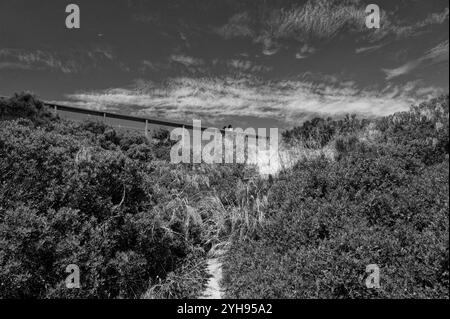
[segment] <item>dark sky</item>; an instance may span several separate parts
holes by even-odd
[[[405,109],[410,105],[449,90],[449,16],[448,1],[435,0],[383,1],[319,1],[215,0],[156,1],[136,0],[121,1],[85,0],[62,1],[0,0],[0,94],[6,95],[25,90],[34,92],[43,99],[84,107],[191,122],[193,118],[219,126],[231,123],[235,126],[274,126],[286,128],[317,115],[325,116],[356,112],[369,116],[386,114]],[[69,30],[65,26],[65,8],[70,2],[79,5],[81,12],[81,28]],[[368,29],[365,25],[365,8],[370,3],[376,3],[381,9],[381,29]]]

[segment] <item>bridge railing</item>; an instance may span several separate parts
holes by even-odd
[[[184,123],[164,120],[146,117],[141,117],[116,113],[75,107],[47,102],[42,102],[56,114],[65,117],[77,120],[77,118],[73,118],[68,114],[77,114],[87,116],[87,118],[85,117],[78,118],[78,120],[84,120],[93,117],[99,120],[107,122],[109,120],[116,120],[129,122],[127,124],[134,123],[131,125],[124,125],[119,122],[115,124],[111,123],[111,125],[135,130],[144,131],[145,136],[148,136],[148,133],[150,126],[169,127],[175,128],[180,127],[190,130],[194,129],[194,125]],[[263,136],[245,134],[249,137],[253,137],[257,139]],[[225,135],[227,131],[221,128],[220,132]],[[200,127],[201,131],[208,129],[208,127]],[[0,99],[6,99],[9,97],[0,96]],[[269,135],[264,138],[270,139]]]

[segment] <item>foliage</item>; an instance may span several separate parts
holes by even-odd
[[[228,297],[235,298],[448,298],[449,286],[449,195],[448,128],[448,95],[415,107],[411,111],[376,120],[375,127],[379,132],[374,139],[357,139],[366,132],[338,135],[332,140],[339,154],[336,161],[319,158],[298,163],[292,170],[283,172],[270,190],[265,224],[252,236],[240,241],[234,241],[225,264],[225,279]],[[381,270],[381,289],[369,289],[365,286],[366,268],[370,264],[377,264]]]
[[[225,183],[230,190],[238,179],[240,167],[228,166],[201,167],[193,168],[188,165],[173,165],[165,161],[171,142],[161,138],[154,142],[138,134],[117,130],[98,122],[76,123],[53,118],[47,122],[47,112],[42,103],[29,96],[17,96],[2,103],[2,110],[19,118],[0,121],[0,298],[134,298],[143,296],[148,290],[155,291],[155,287],[175,276],[186,279],[169,289],[171,296],[184,297],[196,295],[202,289],[204,272],[199,270],[194,278],[199,285],[191,287],[186,272],[192,263],[199,265],[211,243],[213,231],[203,223],[216,225],[214,211],[202,209],[202,195],[215,196]],[[76,264],[80,267],[82,289],[66,289],[64,280],[68,275],[65,270],[68,264]]]
[[[77,123],[56,118],[33,96],[25,94],[1,101],[0,144],[0,298],[195,298],[203,288],[206,277],[204,262],[209,248],[223,241],[232,241],[223,266],[228,297],[245,298],[449,298],[449,222],[448,95],[412,107],[410,111],[370,120],[349,116],[342,119],[316,119],[284,133],[285,142],[292,145],[300,144],[316,150],[333,147],[336,155],[333,159],[322,157],[306,158],[273,178],[265,180],[254,176],[254,168],[232,164],[169,164],[169,150],[173,144],[167,131],[156,131],[150,140],[139,134],[116,129],[99,122]],[[65,289],[66,267],[69,263],[80,266],[82,289]],[[375,263],[381,268],[381,289],[366,289],[366,267]]]
[[[326,119],[317,117],[310,121],[304,122],[301,126],[295,127],[291,130],[287,130],[282,133],[283,141],[288,144],[299,143],[299,142],[309,148],[315,149],[324,147],[328,143],[336,136],[343,136],[354,133],[365,127],[370,122],[365,119],[358,119],[355,114],[349,115],[347,113],[343,119],[334,119],[330,117]]]
[[[45,108],[43,103],[37,99],[30,93],[24,93],[20,94],[16,94],[11,98],[7,100],[0,99],[0,119],[3,120],[12,119],[18,117],[22,117],[27,118],[33,121],[34,123],[39,124],[45,123],[49,121],[54,118],[49,110]]]

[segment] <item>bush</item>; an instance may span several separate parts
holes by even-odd
[[[205,211],[200,218],[197,213],[198,193],[213,195],[226,180],[231,190],[239,175],[237,170],[222,165],[194,171],[190,165],[173,165],[160,159],[168,156],[169,142],[163,139],[155,143],[140,135],[114,129],[102,123],[94,122],[75,123],[54,118],[44,121],[48,112],[42,103],[27,95],[15,97],[2,104],[2,112],[7,118],[0,125],[0,298],[135,298],[143,296],[149,289],[153,291],[160,281],[169,282],[175,277],[183,281],[175,285],[166,285],[165,293],[181,297],[195,296],[203,286],[204,271],[198,271],[195,280],[198,284],[190,287],[191,278],[185,272],[192,270],[188,265],[200,263],[205,256],[205,252],[211,243],[211,230],[201,226],[204,220],[210,220],[213,213]],[[64,280],[68,275],[65,270],[68,264],[77,264],[80,268],[82,289],[66,289]]]
[[[46,123],[54,118],[51,112],[47,110],[42,102],[35,98],[32,94],[28,93],[24,93],[20,94],[16,94],[11,98],[4,100],[0,98],[0,120],[4,120],[13,119],[19,117],[31,119],[33,123],[37,124],[41,124]]]
[[[227,296],[231,298],[448,298],[449,286],[449,170],[448,153],[448,126],[435,126],[448,116],[448,96],[413,109],[409,112],[377,120],[382,134],[374,140],[358,140],[355,134],[345,134],[337,136],[334,141],[339,155],[336,162],[321,158],[300,162],[292,170],[282,173],[269,192],[266,224],[253,236],[233,243],[225,263],[225,279],[227,287]],[[381,272],[381,289],[366,289],[366,266],[370,264],[378,264]],[[425,118],[418,115],[430,109],[435,110],[438,104],[440,110]]]
[[[341,120],[316,119],[283,135],[288,142],[299,140],[312,149],[333,145],[338,156],[333,160],[322,157],[302,161],[268,181],[253,177],[254,169],[241,165],[175,165],[168,162],[170,148],[173,144],[166,131],[158,131],[151,141],[140,135],[115,129],[98,122],[75,123],[51,117],[43,104],[27,94],[0,102],[2,118],[0,122],[0,298],[195,298],[205,283],[204,259],[209,248],[220,241],[231,240],[231,247],[224,262],[227,297],[246,298],[449,298],[449,228],[448,95],[399,113],[370,121],[348,116]],[[82,289],[69,290],[65,288],[66,268],[70,263],[80,265]],[[367,264],[377,264],[381,270],[381,289],[366,289],[365,284]]]

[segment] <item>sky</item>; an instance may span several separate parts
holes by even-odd
[[[287,129],[314,117],[338,117],[350,112],[367,117],[381,116],[408,109],[408,107],[449,91],[449,2],[445,0],[348,1],[190,0],[74,0],[70,1],[52,0],[0,0],[0,94],[8,96],[16,92],[31,91],[44,100],[82,107],[191,123],[194,118],[208,125],[219,127],[230,124],[234,127],[275,127]],[[65,7],[72,2],[80,7],[80,29],[67,29]],[[372,2],[380,7],[380,28],[367,29],[365,8]]]

